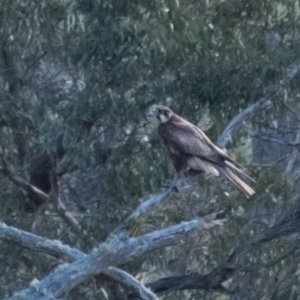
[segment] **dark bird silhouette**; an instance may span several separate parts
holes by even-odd
[[[172,110],[165,106],[159,105],[154,105],[149,108],[148,116],[155,116],[159,122],[158,133],[166,147],[171,158],[175,169],[178,175],[192,174],[204,172],[209,175],[219,176],[221,174],[227,179],[248,198],[256,192],[238,176],[241,175],[253,181],[255,181],[243,172],[238,164],[233,160],[221,149],[215,145],[211,141],[204,132],[194,125],[181,117],[175,114]]]

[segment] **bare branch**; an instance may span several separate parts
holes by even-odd
[[[262,99],[256,103],[251,105],[233,118],[226,127],[218,139],[217,144],[220,148],[225,148],[226,144],[227,144],[231,137],[232,132],[238,124],[242,122],[245,118],[248,115],[253,113],[259,109],[264,109],[272,107],[273,104],[272,104],[271,100],[267,99]]]
[[[56,170],[56,162],[52,157],[52,162],[53,166],[51,172],[50,171],[51,191],[52,189],[51,196],[52,201],[54,204],[54,208],[57,213],[71,228],[77,235],[81,235],[81,231],[78,222],[73,215],[73,214],[68,211],[67,210],[64,204],[60,201],[58,183],[57,175]]]
[[[0,168],[0,170],[7,178],[18,186],[24,189],[25,191],[33,193],[44,203],[49,202],[50,197],[49,196],[49,195],[43,192],[43,191],[36,187],[32,185],[20,177],[18,176],[6,166],[6,163],[4,163],[4,168]]]
[[[255,235],[250,238],[244,243],[235,249],[225,262],[221,264],[206,275],[198,274],[194,274],[182,276],[164,278],[152,283],[145,285],[148,287],[155,293],[160,293],[178,290],[193,289],[200,289],[209,291],[212,290],[227,293],[233,293],[223,288],[222,283],[233,277],[236,271],[253,272],[257,270],[257,267],[242,266],[236,262],[244,254],[246,254],[256,249],[265,243],[274,239],[282,237],[300,231],[300,209],[297,209],[295,212],[290,214],[271,228]],[[265,265],[265,267],[270,267],[278,263],[295,253],[296,249],[295,247],[288,252],[284,254],[270,263]]]
[[[158,297],[148,289],[132,276],[124,271],[114,267],[109,267],[107,272],[105,273],[111,276],[113,278],[124,284],[125,286],[129,286],[134,289],[135,292],[141,299],[146,300],[158,300]]]
[[[59,241],[53,241],[39,236],[7,225],[0,221],[0,239],[10,242],[12,242],[22,247],[34,250],[35,252],[39,252],[45,254],[52,255],[53,257],[61,259],[67,262],[71,262],[78,259],[86,256],[85,254],[74,248],[64,245]]]
[[[54,207],[59,216],[67,223],[76,234],[81,234],[78,221],[74,217],[70,212],[68,212],[63,204],[59,199],[58,187],[57,180],[57,176],[54,171],[52,173],[55,175],[51,176],[51,183],[53,191],[51,197],[38,188],[32,185],[20,177],[15,174],[11,171],[3,157],[2,158],[4,167],[0,169],[5,176],[14,183],[18,186],[22,188],[26,191],[34,194],[44,203],[49,203],[51,199],[54,204]]]
[[[300,145],[300,142],[291,142],[284,140],[283,140],[269,136],[265,135],[258,134],[260,135],[255,135],[253,136],[259,139],[268,141],[284,145],[293,147],[298,146]]]
[[[237,126],[239,124],[244,120],[246,116],[253,113],[259,109],[265,109],[273,107],[272,101],[268,98],[262,98],[256,103],[251,105],[244,110],[233,118],[226,127],[218,139],[217,144],[220,148],[224,148],[230,139],[232,132]],[[269,88],[273,93],[276,92],[277,94],[283,91],[283,90],[290,81],[300,70],[300,62],[295,62],[287,68],[282,80],[279,81],[278,84],[270,86]]]
[[[139,217],[155,208],[158,205],[167,197],[171,194],[172,190],[172,187],[163,190],[159,193],[148,196],[141,200],[142,203],[139,206],[117,229],[113,232],[113,234],[117,234],[121,231],[122,231],[131,226]]]
[[[101,244],[89,255],[78,259],[72,264],[57,269],[33,287],[28,288],[7,299],[29,299],[50,299],[54,297],[60,297],[82,282],[100,273],[107,272],[109,267],[125,263],[143,253],[149,251],[166,246],[176,244],[181,237],[194,230],[201,230],[222,224],[221,220],[213,221],[215,216],[211,216],[205,219],[194,220],[176,225],[141,236],[137,238],[125,238],[122,235],[120,239],[115,235],[110,236],[106,242]]]
[[[295,62],[288,67],[286,71],[283,79],[282,80],[282,84],[284,85],[288,84],[291,79],[300,71],[300,62],[298,61],[296,62]]]
[[[64,245],[59,241],[55,241],[47,239],[7,225],[0,221],[0,239],[4,240],[8,242],[12,242],[19,246],[30,249],[36,252],[53,256],[54,258],[63,260],[67,262],[72,262],[78,259],[84,258],[88,256],[85,253],[81,252],[75,248],[72,248],[66,245]],[[131,288],[139,295],[144,299],[157,299],[154,294],[147,289],[129,274],[122,270],[115,268],[111,267],[104,273],[113,279]]]
[[[226,266],[235,270],[243,272],[253,272],[257,271],[262,268],[269,268],[279,263],[283,260],[289,257],[290,255],[295,254],[296,250],[300,247],[293,247],[291,250],[286,253],[285,253],[276,259],[266,264],[259,264],[253,267],[242,266],[241,264],[235,264],[227,263]]]

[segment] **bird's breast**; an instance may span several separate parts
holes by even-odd
[[[200,171],[204,171],[205,173],[212,174],[216,176],[219,176],[219,171],[209,162],[202,159],[198,157],[193,156],[193,157],[188,158],[187,162],[188,166],[191,170]]]

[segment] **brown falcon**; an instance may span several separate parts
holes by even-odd
[[[178,175],[183,175],[187,173],[197,173],[204,172],[209,175],[213,175],[217,176],[222,175],[227,179],[248,198],[256,192],[238,176],[241,175],[252,180],[253,180],[242,171],[240,166],[233,160],[220,148],[213,144],[203,131],[191,123],[179,116],[175,114],[172,110],[165,106],[159,105],[154,105],[150,107],[148,115],[151,116],[155,116],[159,120],[158,134],[163,141],[169,153],[176,171]]]

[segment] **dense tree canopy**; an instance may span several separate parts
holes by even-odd
[[[34,239],[31,245],[3,233],[9,229],[0,223],[0,298],[7,297],[39,281],[45,284],[57,274],[64,274],[60,268],[66,262],[70,263],[69,276],[79,264],[90,252],[96,267],[76,283],[71,282],[54,295],[58,298],[81,299],[131,299],[137,297],[133,287],[141,282],[162,299],[299,299],[299,198],[299,107],[300,0],[209,0],[203,1],[181,0],[54,0],[2,0],[0,11],[0,168],[0,221],[25,231],[70,245],[73,249],[46,247],[41,252]],[[154,103],[168,105],[177,113],[200,127],[246,169],[255,180],[256,195],[248,200],[221,179],[200,176],[185,181],[177,193],[164,187],[167,179],[171,179],[174,172],[172,165],[156,134],[156,124],[146,119],[146,110]],[[112,267],[117,266],[140,281],[129,285],[118,279],[123,273],[114,269],[108,270],[102,258],[106,256]],[[139,243],[138,237],[150,246],[131,256],[122,250],[123,241],[127,246],[127,251]],[[168,233],[172,230],[172,244],[165,240],[160,243],[150,233]],[[212,214],[206,221],[208,230],[195,230],[195,221]],[[110,248],[116,246],[124,256],[115,260]],[[143,299],[156,299],[146,291],[142,290],[139,297]],[[156,196],[161,198],[155,207],[150,203]],[[139,208],[144,201],[148,209]],[[98,256],[91,250],[100,248]],[[121,243],[113,242],[117,235]]]

